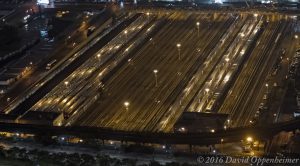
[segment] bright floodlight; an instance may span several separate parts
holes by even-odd
[[[198,22],[195,24],[198,26],[201,24]]]
[[[205,90],[208,94],[209,90],[207,87]]]
[[[181,46],[181,44],[179,43],[176,45],[179,49]]]
[[[49,0],[37,0],[37,3],[40,4],[49,4]]]
[[[67,85],[70,83],[67,81],[65,81],[64,84]]]
[[[215,0],[215,3],[222,4],[223,4],[222,0]]]
[[[247,139],[245,139],[249,142],[252,142],[253,140],[253,138],[251,137],[247,137]]]
[[[123,32],[126,34],[129,32],[126,30]]]
[[[156,69],[152,71],[156,74],[157,72],[158,74],[158,70]]]
[[[228,62],[229,62],[230,59],[229,58],[225,58],[225,61]]]
[[[294,39],[298,39],[298,35],[293,36],[296,38]]]
[[[127,107],[131,104],[128,102],[124,102],[124,106]]]

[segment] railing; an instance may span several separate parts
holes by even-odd
[[[139,132],[134,132],[118,131],[109,129],[93,127],[76,126],[66,127],[61,127],[45,125],[32,124],[10,123],[0,122],[0,132],[15,132],[41,135],[46,136],[53,136],[66,135],[75,136],[81,138],[91,138],[107,140],[130,141],[134,142],[147,143],[172,144],[182,144],[205,145],[216,144],[220,143],[221,138],[226,142],[234,142],[239,141],[247,136],[251,136],[259,140],[266,140],[271,138],[276,134],[282,131],[292,131],[300,128],[300,117],[290,121],[267,125],[268,126],[257,126],[247,127],[233,128],[225,130],[217,130],[213,133],[209,132],[193,133],[161,133]]]

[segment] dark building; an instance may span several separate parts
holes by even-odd
[[[220,129],[224,129],[225,124],[226,120],[227,122],[228,114],[209,113],[189,112],[184,112],[177,121],[174,126],[174,132],[192,132],[190,133],[199,132],[215,132],[215,131]]]

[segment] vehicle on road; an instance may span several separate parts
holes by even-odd
[[[96,27],[94,26],[92,26],[88,28],[87,32],[87,36],[89,36],[95,31]]]
[[[54,60],[53,60],[47,64],[46,69],[49,70],[54,66],[57,61],[55,58]]]

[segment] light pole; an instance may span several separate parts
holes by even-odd
[[[153,71],[155,78],[155,87],[158,87],[158,81],[157,76],[158,70],[157,69],[153,70]]]
[[[149,40],[151,43],[153,47],[154,45],[154,43],[153,38],[150,38]]]
[[[205,91],[207,95],[209,91],[209,88],[206,88]]]
[[[229,119],[227,119],[227,125],[229,128],[231,120]]]
[[[127,102],[124,102],[125,109],[128,110],[130,103],[126,101]]]
[[[228,68],[230,64],[229,65],[229,60],[230,60],[227,56],[225,59],[226,63],[227,67],[226,65],[225,71],[227,71]]]
[[[268,89],[269,85],[267,84],[265,84],[267,91],[267,95],[269,92],[269,87]]]
[[[221,138],[221,153],[223,153],[223,144],[224,140],[225,139]]]
[[[71,36],[68,36],[65,40],[65,44],[67,45],[69,40],[71,39]]]
[[[228,63],[230,59],[228,57],[224,59],[226,60],[225,61]]]
[[[149,22],[149,17],[150,13],[148,12],[146,13],[147,17],[147,21]]]
[[[210,90],[211,89],[207,88],[205,90],[206,93],[204,94],[208,95]],[[205,101],[205,103],[208,103],[208,97]]]
[[[196,23],[198,34],[197,32],[199,38],[199,28],[200,22],[198,22]]]
[[[249,137],[246,138],[246,140],[249,144],[250,143],[253,141],[253,138],[249,136]]]
[[[69,83],[70,82],[66,81],[63,83],[67,86],[65,87],[68,87]]]
[[[181,59],[181,52],[179,51],[181,51],[180,47],[181,49],[181,44],[179,43],[177,43],[177,46],[176,44],[178,52],[179,60]]]
[[[126,41],[128,37],[127,36],[128,31],[126,29],[124,32],[126,39]]]

